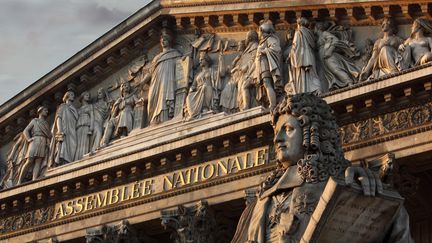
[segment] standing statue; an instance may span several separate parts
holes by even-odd
[[[115,137],[124,137],[128,135],[133,129],[134,116],[134,108],[137,103],[143,100],[138,99],[136,95],[132,92],[131,88],[130,83],[126,81],[122,81],[120,88],[121,95],[116,101],[113,105],[111,112],[111,116],[105,129],[103,137],[101,144],[101,148],[107,146],[111,140]]]
[[[255,65],[255,60],[256,52],[258,45],[258,35],[256,31],[252,30],[247,33],[245,43],[246,47],[239,56],[234,59],[231,72],[233,78],[237,84],[237,100],[238,106],[241,111],[249,109],[256,105],[256,99],[254,86],[256,82],[254,79]]]
[[[332,90],[352,85],[358,78],[360,71],[353,61],[353,57],[359,53],[354,53],[347,41],[340,40],[336,35],[330,32],[323,22],[318,22],[315,27],[316,32],[318,37],[317,42],[317,46],[319,57],[324,69],[325,78],[328,84],[328,90]]]
[[[53,139],[51,140],[50,151],[49,163],[49,167],[54,167],[68,163],[73,162],[74,160],[77,147],[77,135],[76,131],[78,118],[78,110],[74,107],[73,102],[75,99],[75,93],[72,91],[67,91],[63,97],[63,103],[58,108],[54,118],[54,124],[52,129]]]
[[[282,242],[300,242],[314,210],[330,177],[345,179],[347,184],[356,183],[354,179],[361,177],[363,193],[367,196],[372,196],[383,191],[381,181],[368,170],[362,167],[350,167],[350,162],[345,159],[338,133],[338,127],[330,107],[325,101],[310,93],[290,95],[272,111],[272,122],[275,133],[274,138],[277,167],[266,179],[261,185],[258,199],[248,204],[241,217],[232,243],[257,242],[263,243]],[[394,221],[386,237],[386,242],[399,243],[412,242],[410,237],[408,216],[406,211],[403,207]]]
[[[215,94],[215,89],[214,85],[219,81],[216,80],[221,78],[220,74],[216,68],[212,67],[212,62],[207,52],[200,52],[199,59],[200,69],[197,73],[190,88],[188,96],[186,98],[185,111],[185,115],[186,119],[193,119],[198,118],[204,113],[211,111],[213,111]]]
[[[102,138],[106,121],[108,117],[111,104],[112,104],[108,94],[104,88],[100,88],[97,92],[97,99],[93,106],[93,113],[94,119],[93,131],[90,144],[91,152],[95,152],[99,148]]]
[[[293,82],[294,84],[293,77],[293,76],[291,72],[292,70],[290,58],[293,41],[295,31],[292,29],[288,29],[285,36],[286,44],[283,51],[283,59],[284,63],[283,71],[286,82],[285,87],[285,93],[288,94],[295,94],[294,89]]]
[[[160,53],[153,59],[149,74],[146,75],[144,82],[150,82],[150,86],[148,96],[148,118],[150,124],[157,124],[173,118],[174,114],[174,109],[176,85],[176,60],[181,57],[180,52],[172,48],[173,36],[166,32],[162,32],[160,41],[162,48],[162,52]]]
[[[94,128],[94,115],[93,106],[90,102],[91,99],[90,92],[86,91],[81,94],[80,100],[82,105],[78,110],[79,115],[77,125],[77,148],[75,156],[75,160],[79,160],[82,159],[83,155],[90,153],[90,143]]]
[[[257,49],[255,63],[256,63],[255,78],[259,83],[260,87],[258,90],[258,100],[263,103],[263,99],[266,95],[269,104],[269,108],[272,109],[276,106],[277,99],[276,94],[276,90],[283,89],[282,70],[281,71],[282,63],[282,52],[279,39],[276,35],[274,27],[271,21],[269,20],[263,22],[259,28],[259,43]]]
[[[411,35],[404,43],[399,46],[399,50],[403,53],[404,68],[408,68],[424,64],[432,61],[432,37],[425,37],[425,32],[432,33],[432,25],[430,21],[424,18],[418,18],[413,21],[411,31]]]
[[[302,17],[297,19],[297,28],[295,32],[292,46],[290,56],[291,71],[290,74],[292,75],[291,80],[294,93],[298,93],[313,92],[317,94],[322,93],[322,86],[317,74],[316,58],[315,55],[316,41],[314,33],[309,28],[309,21],[305,18]]]
[[[26,162],[23,164],[19,174],[18,180],[18,184],[23,183],[29,171],[32,172],[32,180],[36,180],[38,178],[42,175],[42,170],[46,167],[49,150],[49,141],[52,137],[48,122],[45,120],[48,115],[48,110],[46,107],[40,106],[37,111],[39,117],[32,119],[28,126],[24,129],[23,134],[25,138],[28,143],[28,149],[26,155]]]
[[[388,74],[394,73],[399,71],[398,65],[402,57],[399,55],[398,50],[399,46],[403,43],[403,40],[399,37],[395,35],[396,28],[392,19],[390,18],[384,18],[381,27],[384,36],[380,39],[376,40],[373,48],[372,55],[367,64],[362,70],[360,76],[360,80],[363,81],[369,78],[378,78]]]

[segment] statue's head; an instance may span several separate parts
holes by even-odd
[[[273,24],[271,20],[265,20],[261,22],[259,29],[259,36],[266,36],[270,34],[275,33],[275,30]]]
[[[207,52],[203,51],[201,52],[200,53],[199,58],[199,62],[201,67],[207,67],[211,66],[212,62],[210,57]]]
[[[46,117],[48,114],[48,108],[44,106],[39,106],[37,110],[37,114],[39,115],[43,115],[41,116]]]
[[[413,25],[412,23],[411,33],[414,34],[420,31],[429,32],[427,33],[432,33],[432,25],[430,21],[423,17],[422,18],[418,18],[414,20]]]
[[[250,43],[255,43],[253,42],[257,43],[258,41],[258,34],[255,30],[251,30],[247,32],[246,39],[246,45]]]
[[[296,21],[298,28],[303,27],[304,27],[308,28],[310,23],[308,19],[304,17],[300,17],[299,19],[298,17]]]
[[[108,96],[107,98],[107,94],[104,88],[99,88],[97,92],[97,99],[100,100],[107,100]]]
[[[384,33],[388,33],[395,34],[397,31],[396,26],[392,18],[388,17],[385,17],[382,22],[381,24],[381,28]]]
[[[90,92],[86,91],[85,90],[82,94],[81,92],[81,95],[79,99],[81,102],[86,101],[84,102],[89,102],[91,98]]]
[[[162,47],[162,48],[166,48],[171,47],[171,46],[173,39],[172,35],[168,30],[164,29],[162,32],[160,39],[160,43]]]
[[[126,81],[122,80],[121,82],[120,91],[122,95],[125,94],[126,94],[130,93],[131,89],[130,83]]]
[[[62,99],[63,102],[67,102],[68,101],[73,102],[75,99],[75,93],[72,91],[67,91],[64,95]]]
[[[298,172],[303,179],[307,182],[314,183],[327,180],[331,176],[338,177],[342,176],[345,170],[350,165],[349,161],[345,160],[338,132],[338,127],[331,108],[325,101],[310,93],[305,93],[288,96],[273,110],[272,117],[272,122],[275,133],[274,142],[278,164],[284,169],[296,165],[298,166]]]

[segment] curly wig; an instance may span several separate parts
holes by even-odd
[[[303,131],[303,140],[302,144],[305,152],[303,158],[297,162],[299,174],[306,183],[316,183],[326,181],[330,176],[342,178],[345,170],[351,163],[345,159],[338,132],[338,127],[331,107],[322,99],[310,93],[305,93],[287,96],[282,102],[278,104],[272,112],[272,124],[276,124],[276,122],[281,115],[288,114],[294,116],[298,120]]]

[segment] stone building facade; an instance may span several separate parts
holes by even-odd
[[[405,199],[404,204],[410,217],[411,234],[415,242],[432,242],[432,196],[429,186],[432,182],[432,57],[431,25],[432,1],[422,0],[403,1],[349,0],[326,1],[242,0],[234,1],[154,0],[84,49],[5,103],[0,106],[0,161],[3,167],[0,195],[0,241],[10,242],[230,242],[245,205],[255,198],[258,186],[276,166],[270,110],[286,94],[313,92],[327,102],[334,110],[346,159],[359,166],[378,162],[392,167],[392,182]],[[44,122],[48,123],[49,133],[44,131]]]

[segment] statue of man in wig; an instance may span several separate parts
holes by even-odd
[[[367,196],[372,196],[383,191],[381,181],[368,170],[362,167],[350,167],[350,162],[345,159],[338,133],[338,127],[329,104],[309,92],[286,97],[272,112],[272,122],[275,133],[274,141],[278,166],[266,179],[261,185],[257,201],[248,204],[241,217],[232,243],[240,243],[300,242],[317,204],[330,177],[344,179],[348,185],[354,183],[355,179],[360,178],[363,193]],[[409,231],[409,222],[407,213],[403,207],[393,222],[383,242],[412,242]]]

